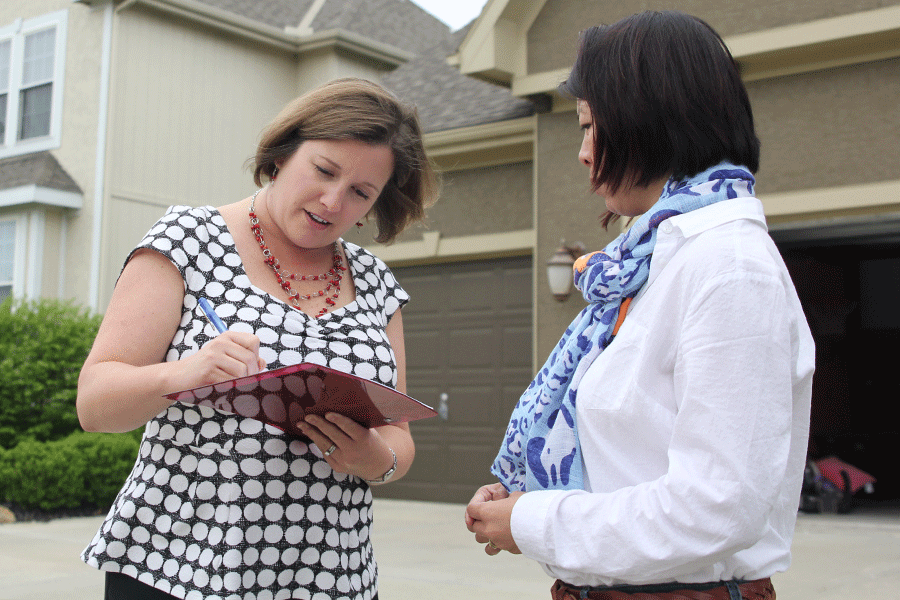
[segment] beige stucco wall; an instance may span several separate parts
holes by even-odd
[[[900,173],[900,101],[900,58],[884,61],[750,83],[748,88],[762,145],[762,161],[756,191],[759,196],[798,191],[895,181]],[[585,242],[590,250],[599,248],[608,237],[603,234],[593,217],[604,210],[599,200],[586,195],[587,171],[577,163],[575,156],[580,142],[573,110],[539,116],[537,233],[538,247],[535,264],[539,265],[537,295],[538,355],[549,351],[568,321],[583,304],[573,297],[563,305],[556,305],[549,297],[543,265],[562,237]],[[808,206],[791,215],[779,215],[773,222],[784,223],[847,214],[900,211],[900,196],[892,204],[883,198],[870,199],[864,196],[846,199],[847,208],[836,213],[810,213]]]
[[[660,0],[621,0],[611,1],[583,0],[548,0],[527,34],[527,64],[529,74],[572,66],[576,53],[578,33],[589,26],[604,23],[612,23],[626,16],[645,10],[675,9],[699,16],[711,24],[723,37],[831,17],[889,6],[898,5],[896,1],[878,0],[770,0],[760,3],[747,2],[743,0],[682,0],[675,2]]]
[[[43,297],[63,297],[59,288],[60,270],[63,266],[60,260],[60,243],[64,236],[62,232],[65,226],[63,222],[64,218],[63,209],[49,208],[44,211],[44,228],[45,242],[43,252],[42,276],[41,287]]]
[[[620,229],[614,223],[607,232],[602,229],[598,218],[606,211],[603,199],[590,193],[588,169],[576,159],[582,137],[574,111],[539,115],[538,124],[536,159],[537,171],[536,183],[537,203],[536,217],[537,239],[534,266],[536,271],[535,310],[536,336],[535,350],[538,367],[549,354],[569,323],[586,304],[576,289],[566,302],[558,302],[551,295],[546,278],[546,263],[558,247],[562,237],[567,243],[582,242],[589,251],[601,249],[619,233]]]
[[[533,225],[533,175],[530,161],[511,164],[442,173],[441,193],[438,202],[427,210],[427,219],[424,225],[415,225],[402,234],[398,242],[420,239],[425,231],[438,231],[442,237],[466,236],[531,229]]]
[[[748,87],[759,136],[762,142],[762,159],[757,193],[767,194],[813,188],[853,185],[898,179],[900,172],[900,58],[750,83]]]
[[[212,30],[139,8],[126,10],[119,16],[115,38],[109,185],[115,195],[168,203],[208,204],[219,205],[241,197],[254,188],[243,168],[245,160],[253,154],[260,129],[296,94],[295,63],[290,55],[220,35]]]

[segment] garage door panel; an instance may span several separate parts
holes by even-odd
[[[467,329],[453,332],[443,340],[443,351],[450,367],[471,367],[477,369],[493,366],[497,358],[499,344],[496,338],[493,327],[487,328]]]
[[[424,475],[430,471],[437,472],[446,470],[446,462],[447,454],[444,447],[444,444],[439,441],[432,443],[424,443],[420,440],[416,440],[416,456],[407,476],[413,479],[425,479]]]
[[[491,427],[496,422],[497,399],[497,389],[495,385],[488,386],[477,386],[455,387],[448,393],[447,407],[448,421],[452,426],[480,426]]]
[[[479,446],[459,445],[454,445],[450,447],[447,475],[447,483],[474,483],[481,480],[482,484],[474,485],[470,495],[474,493],[478,486],[489,482],[490,475],[490,467],[498,452],[499,444],[484,444]]]
[[[386,486],[376,486],[373,490],[373,496],[381,498],[390,498],[423,501],[434,501],[463,504],[467,503],[472,497],[478,485],[474,489],[470,483],[458,484],[434,482],[415,482],[404,479]],[[491,481],[482,478],[482,485]],[[462,511],[459,518],[462,519]]]
[[[500,415],[505,415],[507,421],[512,410],[520,399],[527,386],[505,386],[501,393],[501,400],[499,408]]]
[[[532,332],[531,327],[517,326],[508,326],[503,329],[502,336],[503,351],[501,355],[502,361],[504,367],[510,367],[523,366],[530,370],[531,366],[531,348]]]
[[[530,257],[393,269],[398,280],[413,298],[403,312],[406,341],[408,394],[439,410],[442,395],[446,395],[445,419],[439,417],[412,423],[411,428],[416,445],[416,460],[404,480],[374,489],[377,496],[451,502],[467,502],[477,488],[493,479],[488,471],[503,438],[511,409],[532,378],[532,271]]]
[[[426,371],[423,373],[416,373],[414,377],[407,377],[407,391],[415,389],[415,395],[411,394],[415,399],[432,407],[436,408],[443,390],[433,384],[442,376],[440,370]]]
[[[425,275],[423,274],[416,277],[404,278],[397,278],[401,286],[410,296],[416,304],[415,311],[418,315],[423,316],[440,313],[443,309],[443,304],[441,301],[441,289],[443,285],[443,281],[441,277],[437,275]],[[404,308],[404,319],[407,311]]]
[[[512,269],[505,271],[503,279],[503,284],[500,288],[501,295],[504,305],[507,309],[514,308],[521,308],[527,310],[530,314],[532,305],[532,272],[529,267],[528,269]]]
[[[415,349],[415,361],[418,369],[430,369],[435,370],[441,368],[443,361],[442,352],[443,354],[442,340],[439,332],[413,331],[406,330],[404,333],[404,340],[408,358],[410,348]]]
[[[497,282],[493,271],[474,271],[476,272],[459,273],[453,274],[448,281],[453,288],[459,292],[447,294],[448,304],[454,311],[471,312],[491,311],[496,304],[497,288]]]

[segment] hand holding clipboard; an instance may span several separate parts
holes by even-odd
[[[222,382],[167,394],[166,398],[256,419],[298,436],[303,436],[296,424],[309,414],[324,415],[330,412],[340,413],[351,418],[367,428],[433,417],[438,414],[432,408],[396,390],[372,381],[316,364],[303,363]],[[198,304],[206,317],[220,333],[227,330],[207,300],[201,297]]]

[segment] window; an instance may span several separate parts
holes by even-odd
[[[20,123],[18,137],[21,140],[48,135],[50,130],[50,125],[55,39],[56,30],[53,28],[25,36],[24,43],[23,72],[20,105]]]
[[[6,118],[9,89],[10,61],[11,57],[11,41],[7,40],[0,43],[0,141],[5,140]]]
[[[62,98],[67,11],[64,10],[28,20],[20,19],[8,26],[0,28],[0,157],[55,148],[59,147],[61,124]]]
[[[0,221],[0,303],[12,294],[16,251],[16,221],[10,220],[5,221]]]

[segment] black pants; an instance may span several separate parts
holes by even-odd
[[[105,589],[105,600],[179,600],[173,596],[165,593],[133,578],[120,573],[110,572],[106,572]],[[372,600],[378,600],[378,596],[376,593]]]
[[[112,572],[106,572],[105,587],[105,600],[179,600],[175,597],[165,593],[136,579],[120,573]]]

